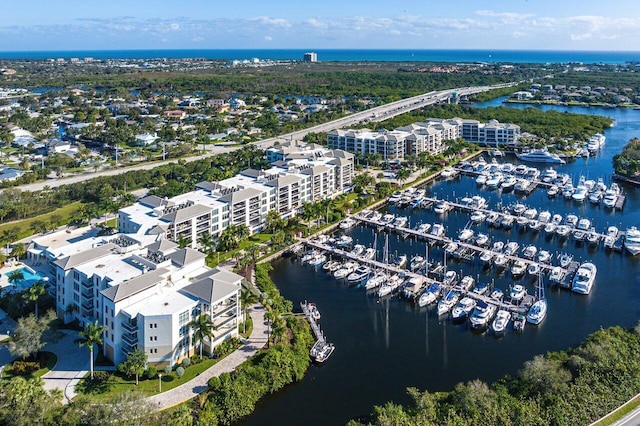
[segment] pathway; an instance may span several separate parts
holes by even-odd
[[[262,348],[266,345],[268,334],[267,325],[264,318],[265,310],[262,305],[256,304],[249,309],[249,313],[253,321],[253,329],[251,334],[244,345],[193,379],[186,383],[170,390],[147,398],[147,401],[158,410],[163,410],[187,401],[195,397],[208,389],[208,382],[211,377],[216,377],[226,372],[230,372],[253,356]]]
[[[75,341],[79,336],[77,331],[61,330],[63,336],[56,342],[49,343],[43,350],[53,352],[57,357],[57,364],[48,372],[42,376],[44,383],[44,389],[49,390],[58,389],[64,392],[63,403],[68,403],[75,395],[75,386],[87,373],[89,369],[89,364],[88,349],[84,347],[80,347]]]

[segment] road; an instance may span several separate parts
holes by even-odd
[[[513,86],[518,83],[504,83],[490,86],[481,86],[450,89],[439,91],[434,91],[376,107],[309,128],[276,137],[254,142],[255,145],[263,149],[273,146],[276,141],[302,139],[309,133],[318,133],[351,126],[364,122],[378,122],[430,105],[446,101],[454,92],[459,96],[471,95],[494,89]],[[38,191],[47,187],[51,188],[69,184],[76,183],[102,176],[111,176],[134,170],[149,170],[164,164],[175,163],[177,159],[142,164],[141,165],[109,169],[91,173],[85,173],[64,178],[56,179],[13,187],[25,191]],[[241,148],[237,146],[227,146],[215,145],[208,148],[208,154],[184,158],[182,159],[187,162],[195,161],[224,152],[228,152]]]

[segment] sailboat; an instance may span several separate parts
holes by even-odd
[[[545,318],[547,311],[547,303],[544,292],[544,285],[542,275],[544,274],[538,274],[538,283],[536,289],[536,295],[537,301],[532,305],[527,314],[526,317],[527,322],[534,324],[539,324]]]
[[[385,296],[393,292],[397,287],[399,283],[395,279],[390,279],[382,283],[378,291],[378,296],[381,297]],[[383,255],[383,263],[388,266],[389,262],[388,255],[389,252],[388,247],[388,234],[385,234],[385,243]]]

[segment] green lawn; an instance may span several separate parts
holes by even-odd
[[[52,215],[58,215],[62,220],[63,224],[69,223],[76,215],[82,202],[77,201],[55,210],[49,213],[47,213],[34,217],[15,222],[0,225],[0,234],[6,230],[13,228],[18,228],[18,239],[26,238],[34,234],[34,232],[31,228],[32,223],[36,221],[41,221],[47,223],[49,222]]]
[[[135,390],[142,393],[146,396],[151,396],[159,393],[159,380],[157,376],[154,379],[140,378],[138,387],[135,384],[135,377],[128,377],[119,372],[114,372],[110,379],[104,384],[93,387],[90,385],[89,374],[79,383],[76,389],[79,394],[89,395],[92,401],[99,402],[104,402],[124,392]],[[211,359],[206,359],[198,364],[187,367],[183,376],[179,379],[174,371],[166,376],[160,368],[158,373],[162,373],[162,391],[164,392],[183,384],[200,374],[218,362],[222,358]]]
[[[23,376],[28,379],[33,378],[40,377],[48,372],[56,365],[57,361],[57,357],[53,352],[42,351],[37,355],[44,358],[44,367],[36,371],[29,375]],[[6,368],[3,370],[2,377],[4,379],[10,379],[19,376],[13,371],[12,364],[8,364]]]

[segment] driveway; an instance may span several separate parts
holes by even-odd
[[[55,353],[57,357],[57,362],[53,369],[51,370],[42,377],[44,381],[44,387],[46,390],[59,389],[65,393],[64,402],[66,403],[75,395],[66,395],[66,391],[69,384],[80,375],[84,376],[89,369],[89,362],[88,349],[85,347],[81,347],[74,341],[79,337],[77,331],[61,330],[62,336],[57,342],[48,344],[43,350],[49,351]]]

